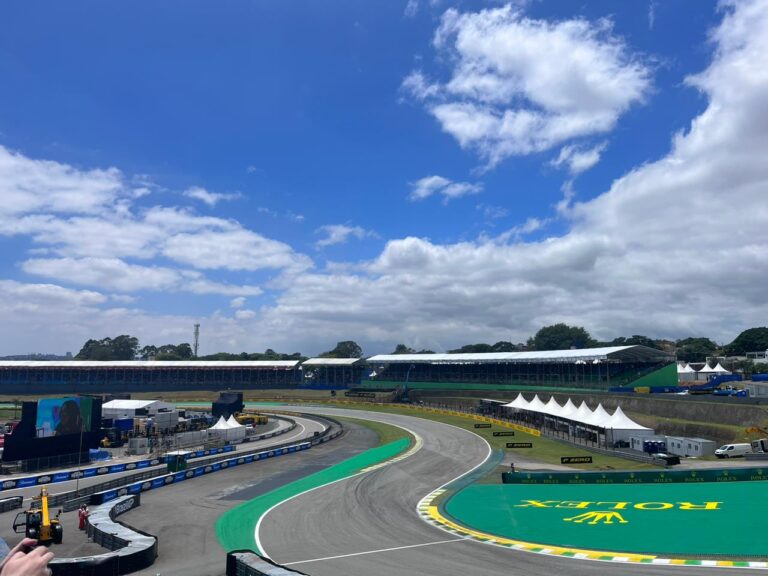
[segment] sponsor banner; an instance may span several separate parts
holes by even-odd
[[[593,460],[591,456],[570,456],[566,457],[560,457],[561,464],[576,464],[589,463],[591,464]]]
[[[52,482],[61,482],[69,480],[71,476],[70,472],[61,472],[53,475]]]
[[[95,476],[97,471],[96,469],[90,468],[92,469],[87,469],[83,470],[83,477],[87,478]]]
[[[182,481],[186,479],[186,473],[184,472],[179,472],[175,474],[174,475],[174,482],[178,482]]]
[[[17,487],[21,488],[26,487],[33,486],[37,484],[37,479],[38,478],[35,477],[31,478],[22,478],[17,481]]]
[[[140,504],[140,496],[134,495],[119,503],[112,508],[110,516],[113,518],[125,513],[139,506]]]
[[[141,483],[137,483],[129,486],[128,489],[129,493],[133,493],[133,494],[141,492],[142,485]]]
[[[490,424],[477,423],[473,425],[475,429],[484,428],[491,428],[492,425]]]
[[[503,483],[526,484],[640,484],[644,483],[655,484],[680,483],[724,482],[743,481],[768,481],[768,466],[761,468],[743,468],[729,469],[687,470],[674,471],[666,469],[654,471],[614,472],[532,472],[502,473]]]
[[[533,447],[532,443],[522,442],[510,442],[506,443],[506,448],[531,448]]]
[[[140,469],[149,467],[149,461],[140,461],[136,462],[136,468]]]
[[[122,472],[126,470],[126,465],[124,464],[117,464],[109,467],[109,473],[117,473]]]
[[[151,487],[153,488],[157,488],[164,485],[164,480],[161,476],[161,478],[157,478],[152,480],[151,483]]]
[[[513,431],[494,431],[493,434],[494,437],[507,436],[515,436],[515,432]]]

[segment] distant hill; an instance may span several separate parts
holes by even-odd
[[[42,361],[73,360],[71,352],[63,356],[52,354],[36,354],[18,355],[0,356],[0,360],[19,360]]]

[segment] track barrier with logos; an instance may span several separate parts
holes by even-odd
[[[302,572],[294,571],[274,563],[250,550],[241,550],[228,553],[226,559],[226,576],[307,576]]]
[[[502,480],[503,484],[637,484],[650,483],[654,484],[673,483],[729,482],[740,481],[768,481],[768,467],[756,468],[709,469],[670,471],[592,472],[502,472]]]
[[[136,494],[117,499],[106,505],[95,508],[91,511],[86,527],[88,537],[101,546],[111,551],[105,554],[73,558],[54,558],[49,565],[54,576],[79,576],[89,574],[101,576],[116,576],[144,569],[152,565],[157,555],[158,545],[156,537],[132,528],[121,522],[116,522],[115,518],[139,506],[140,502],[140,495]]]

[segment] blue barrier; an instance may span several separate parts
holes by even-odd
[[[266,451],[243,457],[237,457],[219,462],[189,469],[185,471],[167,474],[148,480],[134,483],[119,489],[96,493],[91,496],[91,504],[99,504],[104,503],[126,494],[148,491],[188,479],[219,471],[265,458],[274,457],[308,449],[312,446],[311,442],[308,441],[280,449]]]

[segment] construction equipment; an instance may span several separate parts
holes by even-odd
[[[28,510],[17,514],[12,527],[16,533],[24,532],[26,537],[37,540],[39,544],[47,546],[52,543],[61,544],[63,537],[63,529],[59,517],[62,511],[60,509],[54,518],[50,518],[48,506],[48,491],[44,485],[39,496],[33,497]]]
[[[255,412],[244,412],[240,413],[235,413],[235,420],[239,423],[245,425],[263,425],[267,424],[268,420],[268,416]]]

